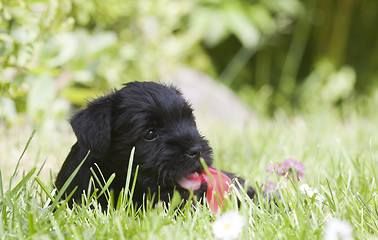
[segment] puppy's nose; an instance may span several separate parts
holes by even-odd
[[[186,154],[190,157],[193,158],[198,158],[200,155],[202,148],[200,145],[197,145],[193,146],[189,151],[188,150]]]

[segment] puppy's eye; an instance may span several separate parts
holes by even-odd
[[[158,135],[155,130],[152,129],[148,131],[145,136],[144,135],[145,140],[150,140],[148,141],[153,140],[158,136]]]

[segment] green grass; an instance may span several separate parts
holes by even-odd
[[[374,239],[378,235],[377,180],[377,138],[378,130],[373,118],[363,118],[353,113],[347,119],[339,120],[331,111],[323,114],[292,118],[277,116],[274,120],[260,119],[241,131],[233,131],[221,126],[213,126],[210,131],[204,131],[214,148],[215,167],[239,173],[258,189],[269,181],[278,184],[280,200],[276,207],[260,196],[253,202],[247,199],[244,193],[233,193],[224,210],[238,210],[246,222],[240,239],[323,239],[325,226],[330,219],[337,218],[348,222],[353,226],[355,239]],[[9,164],[12,169],[2,165],[0,181],[0,239],[169,239],[214,239],[212,232],[212,223],[220,216],[214,216],[200,203],[196,209],[186,206],[180,210],[174,208],[179,202],[175,196],[170,205],[159,204],[154,208],[149,204],[140,209],[135,209],[126,201],[130,195],[126,194],[123,203],[116,210],[111,208],[106,212],[102,212],[94,200],[89,198],[86,204],[68,209],[65,204],[58,203],[55,213],[47,201],[55,196],[48,196],[52,189],[51,184],[63,160],[47,159],[42,154],[44,147],[34,147],[39,144],[33,139],[29,145],[23,130],[25,153],[20,159],[20,164]],[[295,158],[306,166],[305,177],[300,181],[291,181],[267,172],[266,168],[270,163],[280,162],[287,158]],[[298,188],[305,183],[318,190],[325,200],[321,202],[302,193]],[[25,158],[35,158],[39,158],[30,166],[24,163]],[[9,134],[0,138],[2,142],[8,139],[21,137]],[[236,200],[239,196],[243,200],[239,209]],[[69,152],[69,148],[65,142],[60,146]],[[67,135],[73,134],[68,131],[60,134]],[[17,146],[17,150],[22,154],[22,149]],[[64,136],[57,139],[68,139]],[[27,170],[22,173],[21,168]],[[36,136],[38,140],[38,130]]]

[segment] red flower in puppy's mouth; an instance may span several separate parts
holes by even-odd
[[[218,209],[223,207],[225,200],[225,196],[230,195],[231,191],[231,186],[232,182],[230,178],[225,174],[218,170],[214,168],[208,167],[208,173],[205,169],[202,173],[195,172],[188,175],[178,180],[178,183],[182,188],[194,191],[199,189],[203,183],[207,183],[206,199],[211,211],[215,214],[218,212]]]

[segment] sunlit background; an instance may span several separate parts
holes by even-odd
[[[162,81],[179,85],[199,110],[207,97],[210,101],[203,111],[214,110],[213,118],[224,118],[235,125],[244,125],[258,118],[272,119],[279,115],[289,117],[333,111],[342,120],[350,115],[365,116],[374,115],[378,101],[378,44],[376,31],[378,20],[378,1],[360,0],[255,0],[195,0],[191,1],[167,0],[45,0],[1,0],[0,5],[0,128],[5,134],[1,137],[2,164],[18,157],[33,129],[37,129],[37,134],[45,136],[37,144],[42,153],[47,150],[53,152],[58,164],[50,167],[57,169],[74,140],[67,121],[74,111],[82,107],[86,100],[102,94],[109,88],[121,88],[123,83],[131,81]],[[229,113],[235,109],[240,109],[240,119],[237,113]],[[190,88],[200,95],[189,96],[193,92]]]
[[[65,239],[243,239],[377,239],[378,173],[378,0],[0,0],[0,219],[0,235],[2,239]],[[204,205],[193,204],[181,209],[178,194],[173,194],[171,204],[148,204],[136,207],[127,200],[133,193],[126,190],[116,212],[112,207],[103,212],[95,202],[96,191],[72,209],[66,209],[66,203],[58,204],[59,192],[51,202],[56,176],[76,138],[69,124],[69,118],[89,100],[131,81],[155,81],[177,85],[192,104],[200,132],[207,138],[213,148],[214,168],[232,172],[244,178],[258,193],[252,202],[244,193],[235,190],[225,207],[229,214],[213,216]],[[277,197],[273,204],[268,196]]]

